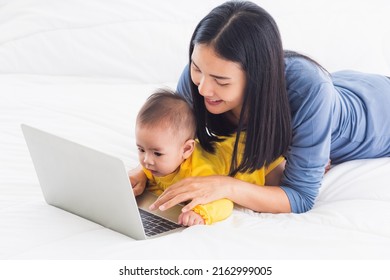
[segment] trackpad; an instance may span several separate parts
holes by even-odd
[[[164,211],[156,210],[153,211],[149,210],[149,206],[156,200],[158,196],[146,190],[145,190],[143,194],[139,196],[136,197],[138,207],[146,211],[165,218],[173,222],[177,223],[178,221],[178,217],[181,213],[182,205],[176,205]]]

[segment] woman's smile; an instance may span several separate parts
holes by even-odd
[[[215,106],[220,104],[224,101],[219,99],[217,100],[212,99],[208,98],[205,98],[205,102],[207,106],[208,103],[208,105]]]

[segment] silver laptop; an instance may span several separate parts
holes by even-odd
[[[21,127],[33,162],[44,197],[47,203],[97,223],[103,226],[138,240],[154,237],[182,229],[180,225],[176,224],[178,216],[181,212],[181,205],[163,212],[159,211],[149,212],[148,207],[157,197],[146,191],[140,196],[136,198],[133,193],[131,185],[123,161],[114,157],[30,126],[22,124]],[[150,218],[152,221],[143,221]]]

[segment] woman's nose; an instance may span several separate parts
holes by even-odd
[[[213,90],[211,84],[207,79],[203,78],[199,81],[198,88],[199,93],[203,96],[208,96],[208,97],[213,95]]]

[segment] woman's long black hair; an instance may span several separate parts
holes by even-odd
[[[214,48],[214,50],[221,58],[238,63],[246,74],[246,84],[240,118],[237,126],[229,122],[223,114],[212,114],[208,112],[205,106],[203,97],[199,93],[197,86],[191,82],[191,87],[194,110],[197,117],[197,136],[202,147],[209,152],[214,152],[214,142],[219,140],[219,136],[227,136],[237,131],[236,142],[232,157],[232,163],[229,175],[233,176],[238,172],[251,172],[269,164],[276,159],[287,152],[292,135],[290,109],[286,89],[284,57],[284,53],[278,28],[272,17],[263,9],[254,3],[246,2],[230,1],[215,8],[199,22],[192,36],[189,50],[190,60],[195,44],[204,44]],[[245,146],[242,161],[238,163],[237,154],[238,140],[242,132],[245,132]]]

